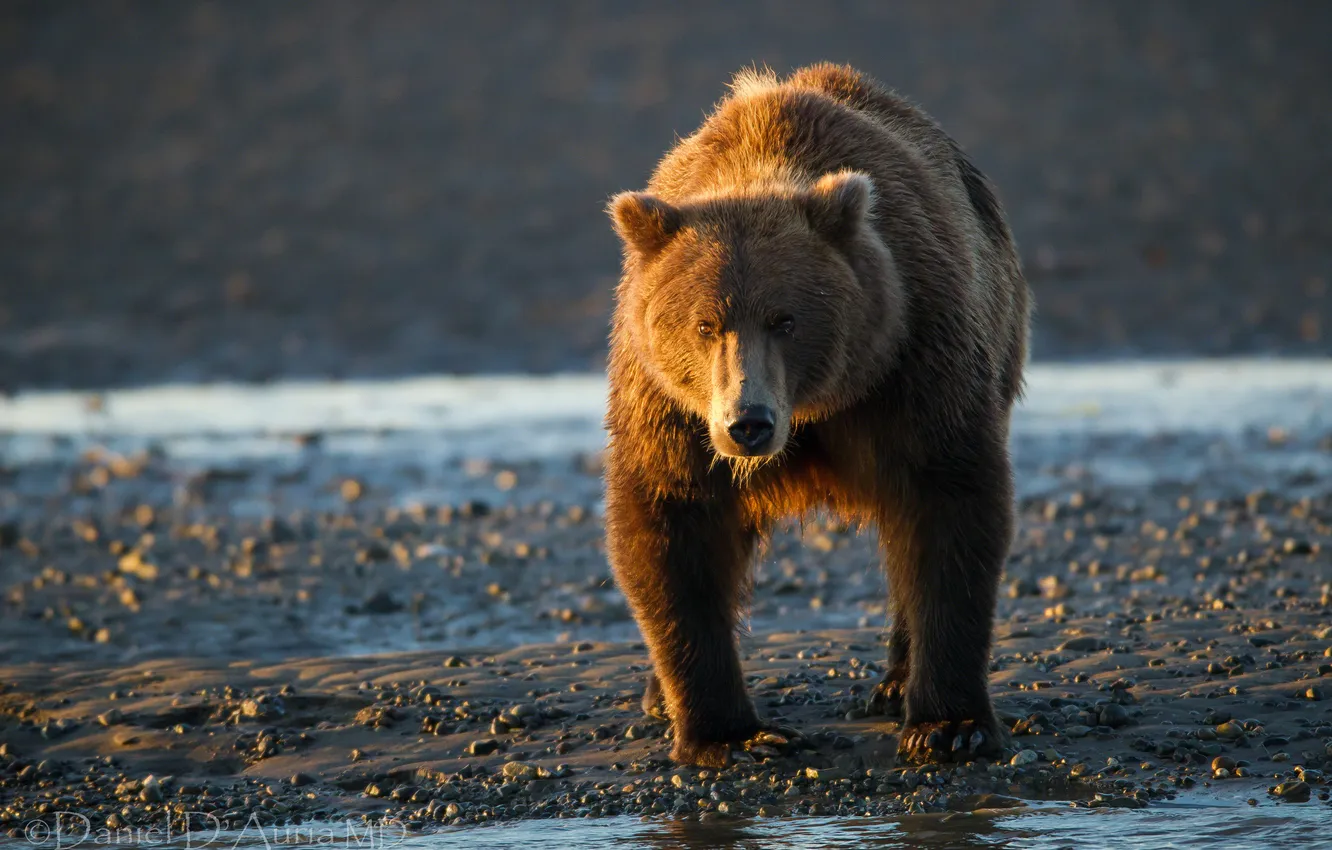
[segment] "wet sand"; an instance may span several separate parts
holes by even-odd
[[[642,646],[580,642],[440,656],[437,652],[279,662],[163,659],[112,668],[81,664],[7,666],[2,700],[8,723],[5,789],[15,826],[40,814],[42,801],[100,820],[160,819],[163,806],[182,805],[240,827],[255,810],[267,821],[381,816],[418,826],[536,818],[629,814],[764,816],[811,814],[870,815],[1022,806],[1021,799],[1060,799],[1090,806],[1140,807],[1196,787],[1234,798],[1269,799],[1269,787],[1303,778],[1316,806],[1329,800],[1322,776],[1332,730],[1332,711],[1307,697],[1332,659],[1318,651],[1317,615],[1215,610],[1145,622],[1129,615],[1110,630],[1102,617],[1006,624],[1000,629],[992,682],[1002,719],[1012,730],[1012,756],[993,764],[898,766],[894,760],[896,724],[864,715],[864,697],[881,672],[873,629],[771,633],[746,642],[746,670],[759,707],[778,730],[723,772],[671,767],[664,727],[638,711],[644,668]],[[162,793],[144,793],[150,775]]]
[[[225,460],[76,453],[6,468],[0,566],[5,615],[0,620],[0,821],[7,830],[61,808],[116,822],[153,821],[168,807],[242,821],[253,813],[273,821],[386,817],[416,825],[627,813],[729,817],[783,814],[875,814],[1013,805],[1043,797],[1095,806],[1136,806],[1188,790],[1277,805],[1327,805],[1332,762],[1332,498],[1326,487],[1332,432],[1312,425],[1301,431],[1243,429],[1229,434],[1016,436],[1020,524],[999,607],[991,687],[1012,738],[1003,763],[908,769],[894,764],[895,724],[863,714],[864,699],[882,670],[886,594],[871,535],[818,516],[778,531],[758,564],[744,656],[759,713],[782,727],[780,736],[719,776],[670,766],[664,727],[638,711],[647,659],[604,559],[596,455],[515,462],[428,460],[429,452],[335,453],[309,434],[276,457]]]

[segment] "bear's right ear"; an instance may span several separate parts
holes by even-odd
[[[638,192],[623,192],[613,197],[608,207],[616,231],[626,246],[644,257],[650,257],[663,250],[682,226],[682,216],[680,211],[668,203],[650,194]]]
[[[865,173],[847,170],[826,174],[816,181],[806,200],[806,209],[812,228],[834,243],[839,243],[851,237],[870,217],[874,201],[874,189],[872,179]]]

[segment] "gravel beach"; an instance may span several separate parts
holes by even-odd
[[[786,814],[886,814],[1013,806],[1048,798],[1089,806],[1137,807],[1187,791],[1275,805],[1329,806],[1324,771],[1332,767],[1332,500],[1324,485],[1332,433],[1248,432],[1230,437],[1017,438],[1021,528],[1006,574],[990,684],[1012,740],[1000,762],[908,769],[894,764],[895,723],[865,714],[866,697],[883,670],[884,589],[871,536],[818,517],[776,534],[757,569],[745,656],[752,694],[775,734],[720,774],[678,769],[666,762],[665,728],[638,709],[647,659],[604,559],[595,455],[513,464],[473,461],[421,466],[404,457],[332,455],[316,445],[297,445],[283,462],[183,463],[162,455],[87,455],[6,469],[7,511],[20,518],[0,529],[4,616],[0,621],[0,823],[16,837],[30,820],[75,810],[99,824],[151,824],[172,813],[203,812],[238,827],[252,815],[274,824],[353,818],[422,827],[519,819],[630,814],[729,817]],[[1088,469],[1084,457],[1131,459],[1155,471],[1148,483]]]

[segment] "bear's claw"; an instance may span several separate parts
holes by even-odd
[[[997,754],[1001,745],[1000,737],[991,725],[973,720],[958,720],[917,723],[904,728],[899,739],[898,756],[905,761],[920,763],[960,760]]]
[[[735,763],[753,763],[759,759],[755,756],[766,758],[774,753],[786,755],[806,745],[804,740],[798,731],[790,727],[760,722],[758,730],[743,740],[716,742],[677,742],[670,757],[678,763],[713,768],[723,768]]]
[[[644,714],[655,719],[668,721],[664,698],[656,672],[651,672],[648,678],[641,704]]]
[[[903,713],[902,709],[906,683],[905,676],[899,674],[894,671],[887,674],[873,689],[866,704],[866,713],[872,715],[880,715],[890,717],[901,717]]]

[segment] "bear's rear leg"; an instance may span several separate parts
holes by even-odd
[[[908,510],[890,529],[890,569],[900,607],[910,612],[906,622],[910,632],[909,671],[904,700],[904,722],[899,743],[899,756],[913,762],[943,761],[998,753],[1005,742],[988,697],[988,673],[993,615],[999,579],[1012,537],[1012,486],[1008,458],[1001,439],[970,441],[964,455],[921,470],[912,489]]]
[[[898,606],[888,643],[888,671],[872,691],[866,708],[869,714],[900,718],[903,711],[903,702],[910,669],[910,635],[904,611]]]

